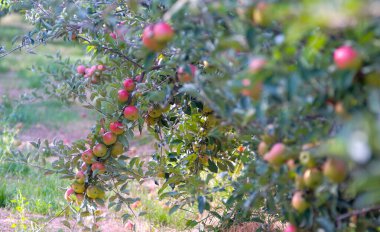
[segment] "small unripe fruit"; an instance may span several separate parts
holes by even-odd
[[[77,70],[76,68],[78,74],[83,75],[84,75],[86,71],[86,67],[82,65],[77,66]]]
[[[155,107],[151,106],[148,111],[149,116],[153,118],[159,118],[162,114],[161,109],[159,107]]]
[[[124,127],[122,123],[117,121],[115,122],[111,122],[109,128],[110,126],[110,131],[117,135],[119,135],[123,133],[124,131]]]
[[[184,66],[179,67],[177,71],[178,80],[181,82],[185,83],[190,82],[192,81],[195,75],[196,70],[197,70],[196,66],[195,66],[191,64],[184,67]]]
[[[258,146],[258,153],[260,156],[264,156],[266,152],[267,153],[268,151],[268,145],[263,141],[261,141]]]
[[[124,117],[129,120],[133,121],[137,120],[139,115],[138,110],[135,106],[129,106],[124,109]]]
[[[83,152],[81,158],[82,156],[82,160],[87,164],[89,164],[93,163],[93,153],[91,149],[89,149]]]
[[[158,22],[160,23],[156,23],[153,28],[154,38],[157,42],[161,43],[165,43],[170,41],[174,36],[174,31],[170,25],[164,22]]]
[[[118,93],[118,100],[120,103],[124,103],[128,101],[129,97],[129,94],[127,90],[121,89],[123,90],[119,90]]]
[[[113,134],[115,133],[109,132],[105,132],[107,133],[103,134],[102,139],[103,137],[103,141],[105,145],[109,145],[114,144],[117,140],[117,135]]]
[[[344,181],[347,175],[347,168],[345,162],[342,160],[334,158],[330,158],[324,163],[323,168],[323,174],[332,182],[336,183],[340,183]]]
[[[320,185],[322,181],[323,177],[321,172],[316,168],[311,168],[313,169],[307,169],[304,174],[303,177],[304,182],[306,186],[310,188],[314,188]]]
[[[102,157],[106,155],[107,151],[107,147],[103,144],[99,144],[101,143],[97,144],[93,147],[93,154],[98,157]]]
[[[301,152],[299,157],[300,163],[306,167],[310,168],[315,167],[316,163],[313,157],[312,158],[312,154],[308,151],[305,151]]]
[[[119,143],[121,142],[116,142],[112,147],[111,149],[111,153],[112,157],[116,158],[117,157],[123,153],[124,152],[124,148],[123,144]]]
[[[305,211],[309,206],[309,203],[304,199],[303,194],[301,191],[296,191],[298,192],[295,192],[292,198],[292,202],[291,203],[293,208],[297,210],[297,211],[301,213]]]
[[[132,80],[134,79],[128,78],[124,80],[123,83],[124,89],[128,91],[129,92],[133,91],[135,88],[135,82]]]
[[[284,163],[285,159],[285,156],[284,158],[286,148],[284,144],[280,143],[275,143],[277,144],[273,145],[270,151],[264,155],[264,160],[273,165],[280,165]]]
[[[83,183],[79,183],[75,181],[75,183],[74,181],[71,185],[72,190],[73,189],[75,193],[83,193],[85,190],[85,185]]]
[[[83,184],[85,181],[85,175],[83,171],[79,171],[76,173],[75,180],[75,181],[81,184]]]
[[[360,59],[356,50],[350,46],[341,46],[334,51],[334,61],[338,69],[349,69],[358,67],[358,66],[360,63]]]
[[[98,170],[98,173],[101,174],[105,173],[106,169],[105,165],[103,163],[99,162],[96,162],[92,164],[91,167],[92,171],[95,172],[93,171]]]

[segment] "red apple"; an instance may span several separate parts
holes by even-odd
[[[106,70],[106,66],[101,64],[97,65],[97,70],[101,71],[105,71]]]
[[[82,65],[77,66],[77,70],[76,68],[78,74],[84,75],[86,70],[86,67]]]
[[[347,175],[347,168],[346,163],[342,160],[335,158],[330,158],[324,163],[323,168],[323,174],[332,182],[336,183],[340,183],[344,181]]]
[[[154,37],[154,25],[148,25],[144,30],[142,36],[142,41],[145,47],[146,47],[150,50],[154,51],[158,51],[162,50],[165,46],[165,43],[159,43]]]
[[[124,117],[129,120],[134,121],[138,119],[139,114],[138,109],[134,106],[129,106],[124,109]]]
[[[304,182],[305,186],[306,186],[310,188],[314,188],[320,185],[322,181],[323,177],[321,172],[316,168],[310,168],[312,169],[307,169],[304,174],[303,177]]]
[[[123,133],[124,131],[124,127],[122,123],[117,121],[115,122],[111,122],[109,128],[110,126],[110,131],[117,135],[119,135]]]
[[[83,184],[85,181],[85,175],[83,171],[78,171],[75,176],[76,183],[77,182],[81,184]]]
[[[86,164],[90,164],[93,163],[93,157],[94,157],[91,149],[89,149],[85,151],[82,154],[82,159]]]
[[[305,211],[309,206],[309,203],[305,200],[303,196],[303,192],[302,191],[299,191],[295,192],[292,198],[292,202],[291,203],[293,208],[297,210],[297,211],[301,213]]]
[[[267,62],[264,58],[254,58],[250,61],[249,66],[249,72],[253,74],[257,73],[262,70],[265,66]]]
[[[135,84],[133,79],[129,78],[128,78],[124,80],[123,83],[124,89],[130,92],[134,90],[135,88]]]
[[[66,201],[70,202],[74,199],[72,199],[72,194],[76,193],[75,192],[73,188],[68,188],[65,193],[64,195],[64,199],[65,197]]]
[[[98,170],[98,173],[101,174],[105,173],[106,169],[105,165],[103,163],[99,162],[96,162],[92,164],[91,168],[93,172],[96,170]]]
[[[123,90],[119,90],[118,93],[118,101],[122,103],[127,102],[129,98],[129,94],[127,90],[121,89]]]
[[[164,43],[169,42],[174,36],[174,31],[170,25],[164,22],[160,22],[155,24],[153,30],[154,38],[157,42]]]
[[[102,137],[103,139],[103,141],[105,145],[109,145],[114,144],[117,140],[117,135],[113,134],[115,133],[109,132],[105,132],[107,133],[104,133]]]
[[[285,159],[284,155],[285,153],[286,147],[284,144],[280,143],[275,143],[277,144],[273,145],[270,151],[264,155],[264,160],[273,165],[280,165],[284,163]]]
[[[334,51],[334,61],[338,69],[347,69],[356,68],[360,63],[360,59],[356,50],[350,46],[347,46],[345,45],[338,48]]]
[[[118,142],[117,142],[112,146],[111,151],[111,153],[112,157],[116,158],[117,157],[123,153],[124,151],[124,147],[122,143]]]
[[[196,70],[197,70],[196,66],[190,64],[186,66],[182,66],[178,68],[177,73],[178,78],[180,82],[184,82],[184,83],[192,81],[195,75]]]
[[[96,144],[93,148],[92,150],[94,155],[98,157],[102,157],[106,155],[107,151],[107,147],[103,144],[99,143],[100,144]]]
[[[297,227],[296,226],[291,224],[287,224],[287,225],[283,232],[297,232]]]

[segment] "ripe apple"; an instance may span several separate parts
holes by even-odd
[[[164,22],[159,22],[154,25],[153,30],[154,38],[157,42],[162,43],[166,43],[170,41],[174,36],[174,31],[170,25]]]
[[[330,158],[324,163],[323,168],[323,174],[332,182],[336,183],[340,183],[345,180],[345,179],[347,175],[347,168],[346,163],[342,160],[335,158]]]
[[[266,59],[262,58],[254,58],[250,61],[249,66],[249,73],[255,74],[256,73],[257,73],[262,70],[265,66],[267,62]]]
[[[293,208],[297,210],[297,211],[301,213],[305,211],[309,206],[309,203],[305,200],[303,196],[303,192],[302,191],[299,191],[295,192],[292,198],[292,199],[291,203]]]
[[[117,140],[117,135],[113,134],[115,133],[109,132],[107,132],[102,135],[103,141],[105,145],[110,145],[114,144]]]
[[[85,173],[82,171],[78,171],[75,176],[75,181],[81,184],[83,184],[85,181]]]
[[[124,89],[128,91],[129,92],[133,91],[134,90],[136,86],[133,79],[129,78],[128,78],[124,80],[123,83]]]
[[[124,127],[122,123],[123,122],[116,121],[115,122],[111,122],[109,126],[110,127],[110,131],[117,135],[119,135],[123,133],[124,131]]]
[[[124,109],[124,117],[129,120],[134,121],[138,119],[139,114],[138,109],[134,106],[129,106]]]
[[[165,46],[167,44],[163,43],[159,43],[154,37],[154,25],[148,25],[144,30],[142,36],[142,41],[144,45],[144,46],[153,51],[158,51],[162,50]]]
[[[333,55],[334,57],[334,61],[338,69],[350,69],[358,67],[360,63],[360,59],[358,54],[356,50],[350,46],[344,45],[335,50]]]
[[[266,152],[267,153],[268,151],[268,145],[263,141],[261,141],[258,146],[258,153],[260,156],[264,156]]]
[[[104,174],[106,170],[106,168],[104,164],[100,162],[96,162],[92,164],[91,168],[94,173],[95,169],[96,171],[97,169],[99,174]]]
[[[76,67],[78,68],[76,69],[78,74],[83,75],[85,74],[86,68],[84,65],[80,65]]]
[[[276,143],[276,144],[272,146],[271,150],[264,155],[264,160],[273,165],[280,165],[284,163],[285,159],[284,155],[286,150],[286,146],[284,144],[280,143]]]
[[[91,149],[89,149],[85,151],[82,154],[82,160],[87,164],[92,164],[93,162],[93,153]]]
[[[300,163],[306,167],[310,168],[315,167],[316,163],[314,159],[309,151],[303,151],[301,152],[299,157]]]
[[[182,66],[178,68],[177,73],[178,78],[180,82],[184,83],[191,82],[193,79],[195,75],[197,68],[197,67],[191,64],[190,64],[186,66]]]
[[[116,158],[117,157],[123,153],[124,151],[124,147],[122,143],[118,142],[117,142],[112,146],[111,151],[111,153],[112,157]]]
[[[76,193],[83,193],[85,190],[85,185],[83,183],[79,183],[76,181],[74,181],[71,185],[71,187],[74,191]]]
[[[283,232],[297,232],[297,227],[296,226],[291,224],[287,224],[287,225]]]
[[[106,66],[101,64],[97,65],[97,70],[101,71],[105,71],[106,70]]]
[[[74,199],[72,199],[72,194],[76,193],[75,192],[73,188],[68,188],[65,193],[64,195],[64,199],[65,197],[66,201],[70,202]]]
[[[320,185],[322,181],[323,177],[321,172],[316,168],[310,168],[312,169],[307,169],[304,174],[303,177],[304,182],[306,186],[310,188],[314,188]]]
[[[129,97],[129,94],[127,90],[121,89],[123,90],[118,90],[118,100],[120,103],[124,103],[128,101]]]
[[[160,108],[158,107],[151,106],[150,108],[149,106],[148,112],[149,116],[153,118],[159,118],[162,114],[162,112]]]
[[[102,157],[106,155],[107,151],[107,147],[103,144],[99,143],[100,144],[96,144],[93,148],[93,150],[92,150],[94,155],[98,157]]]
[[[89,186],[87,189],[86,193],[89,198],[94,199],[99,198],[103,198],[105,194],[103,190],[100,187],[96,186]]]

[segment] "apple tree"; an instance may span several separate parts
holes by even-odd
[[[35,25],[35,30],[28,35],[37,46],[60,38],[84,46],[91,60],[72,63],[69,59],[55,56],[57,67],[44,67],[39,70],[45,77],[45,94],[69,102],[79,102],[99,116],[88,137],[68,145],[56,140],[53,145],[33,144],[42,152],[49,152],[58,158],[52,164],[55,171],[74,181],[64,195],[79,216],[95,215],[98,205],[106,204],[118,211],[136,201],[129,193],[132,180],[142,182],[150,177],[160,181],[159,197],[170,202],[171,212],[195,206],[204,217],[198,221],[188,220],[188,227],[200,225],[203,230],[227,228],[234,224],[250,221],[262,222],[262,230],[269,230],[273,221],[288,223],[284,231],[376,231],[379,226],[380,192],[379,186],[380,124],[379,119],[380,7],[377,1],[365,0],[260,1],[132,0],[124,1],[22,0],[9,2],[10,10],[23,8],[27,19]],[[131,139],[138,133],[151,133],[155,138],[156,151],[148,161],[129,156],[128,150]],[[126,220],[134,212],[126,212],[122,217]],[[219,220],[217,224],[208,222],[211,218]]]

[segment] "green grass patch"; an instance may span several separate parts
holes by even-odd
[[[28,129],[31,125],[38,124],[43,124],[50,127],[57,129],[71,122],[81,120],[79,113],[66,105],[62,103],[57,100],[49,100],[51,101],[46,101],[34,103],[27,105],[23,105],[17,108],[15,112],[12,115],[12,120],[18,122],[22,122]]]
[[[17,198],[17,194],[20,192],[27,203],[26,208],[28,212],[47,215],[51,215],[60,211],[65,203],[62,194],[64,189],[69,183],[68,181],[59,179],[57,175],[53,175],[45,176],[43,171],[35,169],[31,169],[30,167],[20,164],[10,163],[5,163],[0,165],[0,174],[2,177],[0,180],[0,206],[5,207],[14,208],[18,205],[13,201]]]

